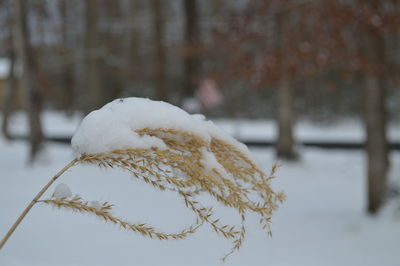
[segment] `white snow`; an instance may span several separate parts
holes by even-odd
[[[92,112],[83,119],[77,131],[72,138],[72,146],[78,154],[92,154],[104,152],[109,152],[116,149],[133,148],[146,148],[155,147],[165,149],[166,147],[162,140],[158,138],[149,136],[141,136],[133,131],[148,128],[152,129],[163,128],[169,128],[183,130],[201,137],[207,141],[209,137],[206,131],[201,127],[194,127],[195,120],[186,112],[179,108],[167,103],[143,98],[125,98],[115,100],[107,104],[100,109]]]
[[[190,98],[185,98],[183,101],[182,108],[186,111],[191,113],[195,113],[200,111],[201,109],[201,104],[197,98],[195,97],[188,97]]]
[[[56,186],[54,191],[52,195],[53,198],[58,199],[64,198],[68,198],[72,197],[72,192],[69,186],[63,183],[61,183]]]
[[[212,136],[221,139],[236,147],[244,152],[249,153],[246,147],[215,126],[211,121],[207,121],[202,117],[198,115],[190,115],[183,110],[166,102],[159,101],[155,101],[145,98],[138,98],[133,97],[117,99],[107,104],[100,109],[92,112],[83,119],[72,139],[72,146],[78,155],[108,152],[118,149],[135,148],[147,148],[156,147],[162,149],[167,149],[166,145],[160,138],[144,135],[142,136],[134,131],[146,128],[155,129],[161,128],[168,129],[182,130],[197,136],[209,143]]]
[[[45,132],[45,135],[63,137],[67,136],[68,137],[72,136],[83,117],[80,114],[76,113],[69,115],[63,113],[52,111],[47,111],[41,114],[43,131]],[[21,112],[14,112],[10,117],[9,124],[10,130],[12,134],[19,135],[24,135],[28,131],[27,127],[28,123],[25,113]]]
[[[249,216],[248,236],[242,249],[223,263],[218,259],[231,247],[229,242],[215,235],[206,225],[190,238],[180,241],[161,241],[148,239],[136,234],[122,230],[95,217],[57,209],[41,204],[35,205],[0,252],[0,265],[9,266],[89,266],[130,265],[153,266],[188,266],[241,266],[245,265],[302,266],[335,266],[339,265],[362,266],[398,266],[400,259],[400,202],[390,201],[376,218],[365,215],[366,199],[365,157],[363,151],[330,151],[312,148],[301,149],[302,160],[297,163],[284,163],[273,182],[274,188],[285,191],[288,198],[273,217],[272,225],[273,237],[268,239],[260,230],[256,218]],[[87,166],[76,166],[60,177],[60,182],[66,182],[86,199],[97,199],[101,202],[109,201],[114,204],[113,213],[125,220],[141,223],[147,222],[166,232],[176,231],[193,222],[194,216],[173,193],[157,191],[152,187],[130,178],[128,174],[114,169],[105,170]],[[73,151],[68,145],[48,144],[47,150],[50,160],[45,164],[26,165],[29,150],[23,142],[6,142],[0,135],[0,239],[6,232],[26,206],[49,179],[73,158]],[[300,123],[297,128],[309,135],[347,138],[359,137],[359,123],[347,123],[324,127],[309,123]],[[241,137],[262,136],[271,123],[264,121],[225,121],[221,124],[227,129],[237,129]],[[68,120],[64,116],[54,113],[45,113],[46,133],[67,134],[76,127],[77,119]],[[251,149],[252,155],[267,172],[275,161],[273,149]],[[391,179],[400,181],[400,151],[391,152]],[[12,126],[24,134],[24,119],[14,118]],[[229,222],[237,217],[226,211],[221,218]],[[50,198],[53,191],[51,187],[43,198]]]
[[[362,123],[359,119],[351,118],[353,119],[344,119],[328,123],[326,122],[322,124],[306,120],[299,120],[294,128],[296,139],[300,141],[338,141],[361,142],[365,140],[364,127]],[[214,119],[213,122],[220,128],[237,139],[242,140],[261,140],[273,141],[276,137],[277,130],[274,121],[261,119],[253,120],[239,119],[241,120],[223,119]],[[76,113],[72,116],[68,116],[61,113],[50,111],[46,111],[42,116],[42,121],[45,134],[49,136],[69,136],[73,135],[82,119],[82,116]],[[16,111],[10,118],[10,128],[12,133],[21,135],[27,132],[27,127],[28,123],[25,114]],[[399,142],[400,140],[400,122],[393,122],[388,125],[387,131],[389,140]],[[192,115],[196,119],[202,119],[203,115]]]
[[[90,201],[89,204],[89,206],[94,208],[99,211],[102,209],[102,204],[98,201]]]
[[[208,132],[210,136],[217,139],[222,140],[236,148],[247,156],[252,159],[252,156],[247,147],[243,144],[238,141],[221,128],[217,126],[211,121],[207,121],[204,115],[196,114],[192,116],[199,121],[198,122],[197,126],[204,127]]]
[[[296,140],[303,141],[320,141],[327,142],[331,141],[356,142],[361,142],[365,141],[365,131],[364,126],[361,120],[353,118],[348,118],[336,121],[321,123],[319,123],[307,120],[300,120],[295,124],[294,133]],[[249,120],[243,119],[234,121],[230,119],[219,119],[214,122],[220,127],[238,139],[243,140],[255,140],[259,141],[265,140],[274,141],[277,137],[277,131],[276,124],[271,120],[264,120],[260,119],[256,120]],[[399,142],[400,140],[400,122],[393,122],[388,124],[387,131],[388,140]]]
[[[232,179],[232,175],[227,172],[223,166],[219,163],[217,159],[213,153],[209,152],[204,148],[202,148],[201,151],[203,159],[202,158],[201,163],[205,169],[211,173],[212,173],[212,170],[215,169],[225,178]]]

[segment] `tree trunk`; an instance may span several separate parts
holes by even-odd
[[[76,107],[74,103],[76,98],[75,87],[75,83],[73,69],[73,63],[69,63],[64,66],[63,73],[63,94],[62,92],[63,97],[62,106],[67,112],[67,114],[72,114]],[[73,52],[71,50],[69,28],[70,27],[69,23],[69,16],[68,12],[71,6],[69,6],[70,0],[64,0],[60,2],[60,9],[62,24],[62,36],[65,49],[63,51],[65,54]]]
[[[94,110],[99,108],[102,103],[101,94],[100,82],[99,69],[99,57],[97,32],[98,0],[86,0],[85,13],[85,30],[84,53],[84,73],[83,77],[84,91],[86,96],[85,99],[84,110],[86,114]]]
[[[9,131],[8,123],[9,121],[9,117],[11,114],[13,110],[15,102],[16,91],[15,80],[14,67],[15,69],[15,56],[14,49],[10,48],[8,59],[10,62],[9,69],[10,67],[9,71],[4,89],[3,100],[3,115],[2,128],[2,132],[6,139],[10,140],[12,137]]]
[[[286,47],[288,47],[287,43],[288,27],[290,26],[290,22],[280,10],[276,15],[276,48],[278,56],[280,72],[280,79],[278,85],[278,112],[277,116],[278,134],[276,144],[276,155],[280,158],[290,160],[297,160],[297,154],[294,147],[293,127],[294,121],[294,93],[293,88],[294,84],[291,82],[292,78],[290,74],[290,67],[287,63],[287,51]]]
[[[29,134],[29,139],[31,148],[30,153],[30,162],[34,160],[35,156],[40,150],[42,148],[43,138],[40,116],[42,105],[42,100],[40,91],[38,87],[38,83],[36,73],[36,64],[33,52],[29,42],[29,33],[26,18],[27,20],[26,0],[17,0],[13,1],[15,9],[15,41],[17,54],[23,67],[23,72],[21,78],[21,86],[26,96],[26,109],[28,117],[30,133]]]
[[[283,76],[281,79],[278,89],[279,90],[278,95],[279,98],[278,103],[278,136],[276,146],[276,153],[278,157],[284,159],[293,160],[297,159],[297,155],[294,148],[293,125],[294,121],[293,104],[294,104],[292,84],[291,85],[289,77]]]
[[[195,0],[183,0],[185,21],[184,20],[185,35],[184,33],[185,41],[185,49],[189,52],[185,53],[184,62],[184,76],[183,81],[184,91],[183,95],[186,97],[193,97],[195,93],[197,83],[196,80],[198,78],[200,67],[200,60],[195,49],[199,44],[199,35],[198,16],[196,4],[198,2]]]
[[[366,61],[366,68],[363,74],[365,85],[365,119],[366,141],[367,163],[368,193],[368,202],[367,211],[372,214],[375,214],[383,204],[386,190],[387,172],[389,166],[388,145],[386,135],[386,124],[385,95],[383,83],[385,73],[382,68],[385,61],[384,48],[384,39],[382,30],[374,25],[367,23],[364,26],[360,40],[360,49]],[[365,2],[360,0],[360,3],[368,4],[369,8],[377,12],[381,9],[381,1],[377,0],[369,0]]]
[[[10,140],[12,137],[9,131],[9,118],[13,110],[15,102],[16,91],[15,68],[15,52],[14,43],[15,41],[13,35],[14,25],[12,9],[9,4],[6,6],[8,33],[9,35],[7,41],[7,57],[9,61],[9,70],[7,78],[5,84],[4,88],[3,101],[3,110],[2,133],[6,139]]]
[[[368,212],[372,214],[377,213],[383,202],[386,189],[386,177],[388,166],[388,145],[386,137],[386,121],[384,103],[384,91],[379,81],[379,78],[374,76],[366,76],[365,93],[365,113],[366,139],[367,162],[368,184]]]
[[[157,100],[167,101],[168,97],[167,93],[166,74],[165,66],[166,64],[166,58],[163,44],[164,26],[164,19],[162,11],[162,0],[152,0],[154,21],[154,28],[156,49],[155,78],[157,89]]]
[[[127,65],[125,70],[124,83],[125,83],[124,88],[125,91],[131,91],[134,85],[138,80],[138,72],[139,74],[138,66],[142,66],[141,57],[139,56],[140,52],[140,45],[142,36],[138,30],[138,29],[132,26],[133,22],[129,22],[132,17],[137,17],[139,13],[138,1],[130,1],[125,14],[123,15],[126,17],[128,25],[131,25],[130,30],[126,37],[126,42],[125,53],[127,61]]]

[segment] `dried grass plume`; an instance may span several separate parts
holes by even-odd
[[[246,235],[246,218],[248,213],[253,213],[259,216],[260,225],[267,235],[271,235],[270,224],[272,215],[279,205],[286,197],[283,193],[273,191],[270,185],[278,166],[274,165],[270,173],[266,175],[248,156],[232,145],[215,137],[208,141],[187,132],[174,129],[162,128],[154,129],[144,128],[135,132],[142,136],[152,136],[160,139],[166,144],[167,149],[152,148],[146,149],[121,149],[106,153],[90,154],[84,154],[74,160],[52,178],[48,184],[42,189],[12,227],[0,244],[0,249],[33,205],[39,202],[59,208],[65,208],[79,212],[92,214],[106,221],[117,225],[125,229],[145,236],[162,240],[177,239],[182,239],[192,234],[203,224],[208,224],[216,233],[232,242],[232,248],[222,259],[240,249]],[[125,169],[134,177],[160,190],[166,190],[173,191],[195,215],[196,220],[193,224],[175,233],[168,233],[162,232],[147,224],[134,224],[114,216],[110,211],[113,205],[107,202],[94,205],[79,197],[40,199],[49,186],[57,180],[62,173],[78,164],[90,164],[101,167],[118,168]],[[241,221],[240,226],[236,227],[222,221],[212,206],[203,206],[198,197],[204,193],[208,194],[221,204],[236,211]]]

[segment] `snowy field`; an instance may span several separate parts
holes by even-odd
[[[272,185],[278,190],[284,190],[288,198],[273,218],[273,238],[266,237],[258,227],[255,217],[250,217],[248,236],[241,250],[235,253],[224,264],[219,260],[230,248],[230,242],[216,236],[208,226],[204,226],[194,235],[185,240],[165,242],[147,239],[134,233],[125,231],[91,216],[79,214],[38,204],[34,207],[0,253],[0,266],[80,266],[86,265],[101,266],[118,265],[159,266],[266,265],[279,266],[287,265],[310,266],[333,265],[366,266],[371,265],[400,266],[400,201],[391,200],[377,217],[370,217],[365,214],[365,177],[364,154],[360,151],[330,151],[308,148],[301,150],[302,160],[297,163],[284,163]],[[109,201],[116,205],[114,212],[116,216],[122,217],[133,222],[148,222],[165,231],[173,231],[192,223],[194,217],[174,195],[166,192],[162,193],[149,186],[131,178],[126,173],[115,170],[106,170],[88,166],[77,166],[68,171],[57,183],[67,183],[73,191],[88,200]],[[73,158],[73,151],[68,145],[48,144],[45,152],[34,166],[27,166],[26,161],[28,150],[22,141],[9,143],[0,137],[0,237],[2,237],[24,208],[49,178]],[[307,122],[299,123],[296,136],[302,139],[320,138],[346,140],[363,140],[361,124],[348,121],[334,126],[319,127]],[[243,121],[235,122],[224,120],[219,123],[228,131],[240,137],[249,138],[273,137],[274,128],[271,123]],[[53,112],[45,115],[45,131],[50,135],[72,135],[80,118],[67,119]],[[275,160],[272,149],[251,149],[259,164],[268,172]],[[398,183],[400,177],[400,152],[392,152],[391,180]],[[13,132],[25,133],[22,115],[13,118]],[[393,126],[389,132],[391,140],[400,140],[400,135]],[[224,211],[224,220],[237,219],[230,211]],[[53,188],[44,197],[50,197]]]
[[[359,142],[364,141],[365,137],[363,124],[358,119],[349,119],[325,124],[322,126],[309,121],[301,121],[295,125],[295,133],[296,139],[303,141],[352,141]],[[276,130],[274,122],[270,120],[247,120],[243,119],[233,121],[229,119],[219,119],[214,121],[219,126],[238,139],[251,140],[272,140],[276,138]],[[82,117],[77,114],[70,117],[66,117],[54,112],[48,112],[43,115],[44,120],[43,125],[45,133],[50,136],[56,136],[69,137],[73,135]],[[11,131],[16,134],[24,134],[26,131],[26,121],[25,116],[21,113],[16,113],[12,118]],[[387,134],[390,141],[400,142],[400,123],[388,125]]]

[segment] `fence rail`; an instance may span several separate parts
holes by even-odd
[[[350,141],[337,141],[333,140],[331,141],[299,141],[298,145],[306,147],[313,147],[325,149],[343,149],[352,150],[363,149],[366,144],[362,142]],[[266,140],[252,140],[240,139],[238,140],[250,147],[274,147],[275,145],[274,141]],[[65,144],[70,144],[71,138],[70,136],[46,136],[45,141],[49,142],[53,142]],[[400,150],[400,142],[393,142],[389,143],[389,150]],[[22,135],[13,135],[10,139],[17,140],[27,140],[29,137]]]

